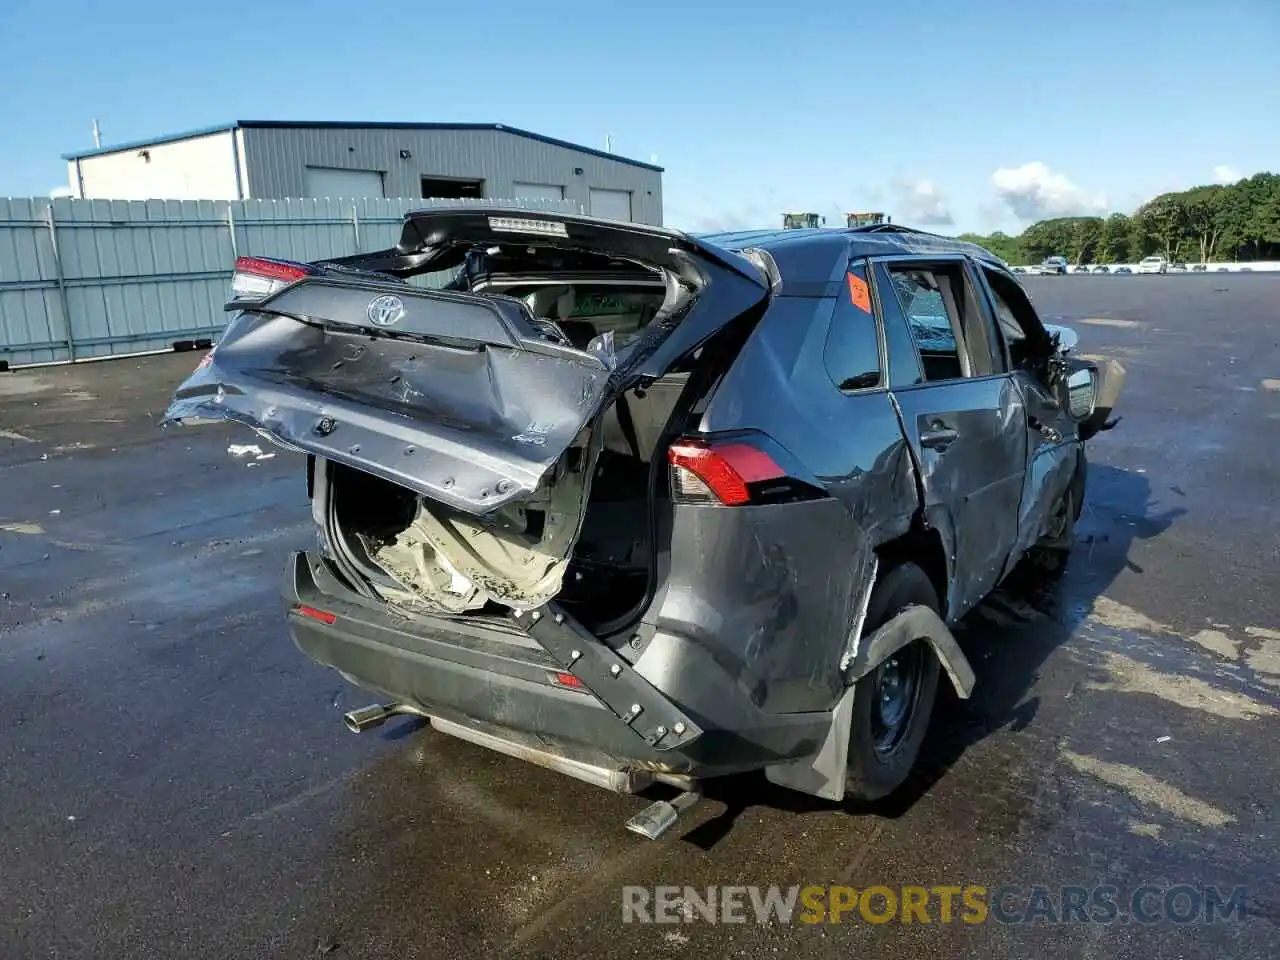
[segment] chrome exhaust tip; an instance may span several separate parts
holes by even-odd
[[[397,704],[374,704],[344,713],[343,721],[348,730],[357,734],[379,727],[392,717],[404,712]]]
[[[700,793],[693,791],[686,791],[669,801],[658,801],[653,803],[627,821],[625,825],[627,830],[652,840],[659,839],[676,824],[681,815],[701,799]]]

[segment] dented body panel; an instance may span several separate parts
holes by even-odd
[[[893,392],[924,491],[924,521],[940,533],[949,558],[951,584],[948,590],[950,619],[957,619],[991,590],[1002,577],[1018,530],[1018,505],[1023,496],[1027,449],[1026,410],[1020,391],[1011,375],[922,385]]]
[[[660,592],[642,621],[654,633],[635,664],[638,670],[681,702],[701,701],[705,696],[708,663],[718,663],[734,687],[708,700],[723,722],[739,703],[774,714],[830,710],[843,690],[839,653],[870,584],[868,573],[874,557],[871,540],[840,501],[829,499],[767,507],[746,507],[735,511],[699,506],[680,506],[675,510],[667,569]],[[813,543],[823,543],[823,550],[808,549]]]

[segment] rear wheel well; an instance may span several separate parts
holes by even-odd
[[[927,574],[934,588],[944,614],[948,607],[948,577],[945,552],[940,535],[936,530],[924,528],[917,521],[906,534],[877,546],[875,551],[882,569],[886,571],[907,562],[915,563]]]

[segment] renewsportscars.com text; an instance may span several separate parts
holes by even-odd
[[[877,885],[861,888],[843,885],[682,887],[678,886],[626,886],[622,888],[623,923],[789,923],[816,924],[849,922],[939,924],[981,924],[991,922],[1014,924],[1208,923],[1246,920],[1246,890],[1240,886],[1229,890],[1185,884],[1143,885],[1128,890],[1112,885],[1059,887],[1004,885],[992,889],[982,884],[892,887]]]

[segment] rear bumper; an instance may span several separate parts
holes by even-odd
[[[695,704],[665,702],[690,717],[703,729],[699,737],[674,749],[656,749],[589,692],[556,685],[552,679],[562,667],[529,635],[495,622],[469,623],[461,620],[427,616],[408,618],[354,593],[336,579],[318,553],[294,553],[286,568],[282,592],[289,609],[290,632],[295,643],[310,659],[336,670],[351,682],[434,717],[581,762],[610,769],[636,769],[703,777],[755,769],[813,753],[830,723],[831,713],[767,714],[741,703],[735,714],[750,718],[737,729],[717,728]],[[336,616],[331,625],[295,612],[299,605],[315,607]],[[726,686],[714,682],[706,687],[720,697]]]

